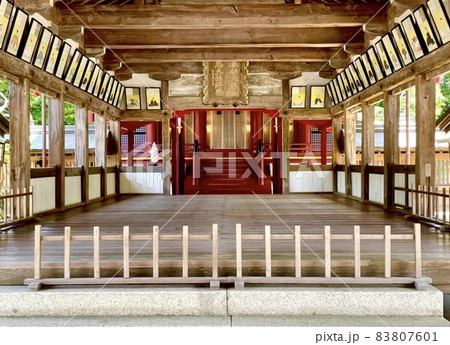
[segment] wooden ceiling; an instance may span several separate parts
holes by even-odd
[[[270,62],[269,72],[284,77],[301,68],[305,71],[321,70],[330,74],[336,68],[342,68],[347,62],[350,54],[363,52],[367,35],[361,28],[370,20],[372,28],[386,28],[388,15],[384,0],[355,0],[351,1],[331,0],[159,0],[43,0],[30,0],[25,7],[32,7],[34,3],[37,11],[50,13],[65,38],[76,35],[79,40],[80,27],[85,27],[81,42],[88,54],[97,55],[106,49],[103,59],[105,67],[116,71],[120,79],[130,78],[132,70],[138,73],[157,73],[164,77],[164,70],[173,74],[199,71],[201,61],[229,60],[250,61],[252,65]],[[48,9],[42,4],[48,3],[55,8]]]

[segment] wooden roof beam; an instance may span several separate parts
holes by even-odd
[[[364,42],[364,33],[355,28],[308,28],[306,29],[283,29],[261,30],[249,29],[245,30],[239,29],[181,30],[138,30],[128,29],[114,30],[108,29],[86,30],[84,35],[86,47],[98,47],[107,46],[112,49],[128,49],[133,48],[137,49],[174,48],[212,48],[267,47],[287,47],[291,48],[298,47],[340,47],[352,40],[351,43]]]
[[[95,29],[120,28],[194,28],[225,28],[229,27],[252,28],[272,28],[276,27],[293,28],[326,27],[359,27],[366,23],[381,8],[383,4],[336,4],[310,3],[293,6],[287,6],[283,4],[234,4],[228,5],[191,5],[187,4],[179,5],[141,6],[130,5],[118,6],[111,5],[95,6],[71,5],[70,9],[63,5],[58,6],[61,15],[62,25],[84,25]],[[385,22],[385,13],[373,19],[374,24]]]
[[[132,65],[152,63],[180,62],[195,61],[199,62],[204,61],[283,61],[322,62],[326,62],[332,58],[338,68],[347,62],[347,55],[342,51],[338,52],[339,48],[263,48],[252,47],[248,48],[240,48],[228,49],[224,48],[192,49],[114,49],[113,51],[107,49],[104,59],[105,62],[114,61],[122,61],[127,65]]]

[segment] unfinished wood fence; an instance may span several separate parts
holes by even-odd
[[[217,224],[212,224],[212,233],[204,235],[190,235],[188,226],[184,226],[181,235],[161,235],[159,227],[153,226],[153,233],[132,235],[128,226],[123,227],[123,233],[119,235],[101,235],[99,227],[93,227],[93,235],[72,235],[70,226],[64,229],[64,235],[43,236],[41,224],[35,227],[35,247],[34,278],[25,280],[25,284],[29,285],[30,290],[37,290],[43,285],[74,285],[157,284],[210,284],[211,288],[219,288],[221,283],[234,283],[236,288],[243,288],[245,283],[287,284],[412,284],[419,281],[430,283],[431,278],[422,278],[421,265],[421,229],[420,224],[415,224],[413,234],[391,234],[391,226],[385,226],[384,234],[360,234],[360,226],[355,226],[353,234],[331,234],[330,226],[324,226],[324,234],[302,234],[300,226],[295,226],[295,231],[290,234],[271,234],[271,226],[266,226],[263,234],[243,234],[241,224],[236,224],[236,256],[235,260],[236,276],[219,276],[219,228]],[[414,242],[415,266],[415,277],[391,277],[391,248],[392,242],[397,240],[410,240]],[[361,241],[370,241],[383,239],[385,268],[383,277],[361,277]],[[335,240],[348,240],[353,242],[354,252],[354,277],[344,277],[332,276],[331,242]],[[123,276],[101,277],[100,246],[100,241],[120,241],[123,245]],[[64,278],[42,278],[42,242],[63,242],[64,248]],[[159,244],[163,241],[180,241],[182,245],[181,259],[182,263],[182,277],[161,277],[159,273],[160,263],[160,255]],[[285,240],[293,241],[295,245],[293,256],[295,271],[294,276],[272,276],[272,241]],[[84,278],[71,278],[72,255],[71,254],[72,244],[77,241],[88,241],[93,243],[93,276]],[[302,245],[310,240],[319,240],[324,241],[324,259],[320,260],[324,267],[324,277],[306,277],[302,275]],[[263,241],[265,245],[265,276],[243,276],[243,241]],[[210,262],[211,276],[189,277],[189,244],[193,241],[209,241],[212,249]],[[130,241],[145,241],[144,246],[151,242],[153,249],[153,259],[147,266],[153,270],[151,277],[131,277],[130,272],[130,261],[134,259],[136,255],[130,258]],[[88,264],[84,268],[92,268],[92,264]]]
[[[32,185],[31,187],[20,189],[15,190],[9,189],[2,189],[0,193],[0,227],[3,228],[13,224],[31,219],[33,216],[33,194]]]
[[[450,225],[450,188],[430,187],[418,185],[417,188],[412,188],[412,211],[413,215],[433,221],[433,222],[445,225]]]

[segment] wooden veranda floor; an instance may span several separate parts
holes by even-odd
[[[190,234],[211,234],[211,223],[218,223],[220,232],[219,267],[227,273],[234,274],[230,260],[235,252],[235,223],[242,223],[242,234],[264,234],[264,225],[271,225],[273,234],[290,234],[295,225],[300,225],[303,234],[323,233],[324,225],[331,225],[331,233],[352,234],[354,225],[361,225],[361,234],[384,234],[384,225],[392,225],[392,234],[412,233],[413,223],[405,220],[401,215],[385,212],[380,208],[329,194],[294,194],[290,195],[258,195],[122,196],[102,202],[41,218],[40,222],[43,226],[43,235],[62,235],[66,225],[72,227],[72,234],[92,234],[92,226],[100,226],[101,234],[122,234],[122,226],[129,225],[131,234],[151,233],[154,225],[159,225],[162,234],[180,234],[183,225],[188,225]],[[0,285],[22,284],[24,279],[32,277],[32,267],[34,249],[33,224],[3,232],[0,236]],[[422,225],[423,275],[433,277],[433,283],[447,289],[444,285],[450,285],[450,233],[443,233],[433,228]],[[383,241],[361,242],[362,275],[383,275]],[[393,275],[410,275],[414,273],[413,259],[414,242],[398,240],[392,243]],[[332,241],[332,265],[338,274],[352,273],[353,241]],[[102,276],[114,275],[122,265],[122,242],[106,242],[101,244]],[[43,244],[43,276],[49,275],[58,276],[62,275],[63,246],[60,242]],[[305,274],[320,275],[323,267],[320,262],[324,252],[323,241],[311,241],[301,250]],[[292,258],[294,245],[288,241],[274,241],[272,248],[273,266],[280,266],[278,270],[274,267],[274,274],[292,274],[294,268],[285,263]],[[244,269],[263,272],[264,241],[255,241],[243,244]],[[170,269],[164,266],[165,259],[168,267],[181,256],[181,242],[160,242],[161,274],[170,274]],[[131,264],[132,270],[146,269],[146,259],[151,261],[152,249],[151,243],[143,248],[144,242],[132,242],[130,255],[138,254]],[[200,267],[202,260],[209,259],[211,254],[210,242],[189,243],[189,255],[193,268]],[[93,261],[92,244],[79,242],[72,247],[72,259],[76,277],[76,262],[85,263]],[[49,266],[49,261],[58,264]]]

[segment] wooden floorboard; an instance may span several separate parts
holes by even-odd
[[[292,194],[288,195],[238,195],[132,196],[123,196],[65,212],[41,218],[39,223],[43,225],[43,235],[63,235],[65,226],[72,226],[72,235],[92,234],[93,226],[100,226],[101,235],[121,234],[125,225],[130,227],[130,234],[151,234],[155,225],[161,229],[161,234],[181,234],[183,225],[189,225],[189,234],[211,234],[213,222],[219,224],[219,263],[234,259],[235,247],[235,223],[242,223],[242,234],[264,234],[264,225],[270,225],[272,234],[291,234],[296,224],[300,225],[302,234],[321,234],[325,225],[331,225],[331,234],[353,234],[354,225],[360,225],[362,234],[384,234],[384,225],[392,225],[392,234],[412,234],[413,223],[405,220],[402,215],[385,212],[380,208],[329,194]],[[26,225],[0,234],[0,284],[12,281],[5,276],[15,270],[28,279],[33,259],[33,225]],[[424,264],[424,276],[430,275],[444,281],[450,276],[450,234],[422,225],[422,248]],[[362,275],[380,271],[384,267],[382,261],[385,241],[361,241],[361,261],[366,265],[362,270]],[[406,262],[414,260],[414,241],[399,240],[392,243],[393,273],[414,273],[414,265]],[[319,262],[324,258],[324,241],[308,241],[301,247],[306,273],[312,265],[306,261]],[[290,260],[294,263],[294,241],[272,241],[272,258],[274,263]],[[264,256],[264,241],[243,241],[243,264],[245,269],[247,260],[260,260],[262,267]],[[101,261],[120,263],[123,257],[121,241],[101,243]],[[331,241],[332,260],[353,260],[353,240]],[[211,256],[211,244],[208,240],[189,243],[189,260],[209,260]],[[160,241],[160,261],[181,259],[182,242],[178,241],[166,242]],[[43,243],[43,264],[50,262],[63,262],[63,242]],[[72,262],[82,261],[93,262],[93,248],[91,242],[75,242],[72,247]],[[152,243],[130,241],[130,257],[139,252],[134,260],[139,262],[152,261]]]

